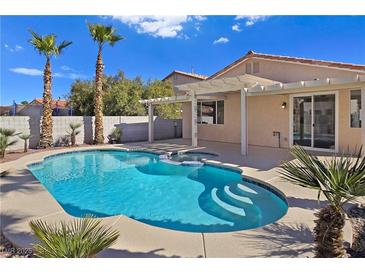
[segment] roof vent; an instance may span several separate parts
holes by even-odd
[[[248,55],[255,53],[251,50],[250,49],[247,53],[247,55]]]

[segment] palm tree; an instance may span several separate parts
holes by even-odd
[[[333,157],[322,161],[317,157],[309,155],[303,148],[296,146],[291,149],[291,153],[297,160],[282,163],[280,173],[283,179],[295,184],[305,187],[314,189],[318,191],[318,199],[322,193],[330,204],[315,213],[316,218],[314,231],[315,251],[315,257],[344,257],[346,253],[343,243],[343,230],[345,222],[345,212],[343,208],[344,204],[354,200],[360,196],[365,196],[365,158],[362,154],[362,148],[354,157],[350,156]]]
[[[3,158],[5,157],[5,152],[8,147],[17,143],[17,140],[10,140],[10,137],[13,137],[17,135],[16,133],[15,135],[15,129],[12,129],[0,128],[0,157]]]
[[[64,48],[70,45],[72,42],[68,41],[64,41],[57,45],[56,42],[56,35],[50,34],[45,36],[41,36],[34,32],[30,30],[32,37],[29,41],[39,53],[40,55],[44,55],[46,58],[46,63],[44,69],[43,79],[44,83],[43,98],[43,109],[40,140],[39,147],[44,148],[50,147],[53,145],[52,126],[53,126],[52,119],[52,95],[51,91],[52,85],[52,78],[51,65],[50,60],[52,56],[56,56],[60,55]]]
[[[69,136],[70,134],[71,142],[71,146],[75,146],[76,142],[76,137],[81,131],[76,129],[81,128],[81,123],[71,123],[69,124],[70,130],[68,132]]]
[[[101,220],[90,217],[85,217],[87,218],[75,219],[70,223],[61,222],[60,225],[54,224],[49,224],[41,220],[34,220],[30,222],[30,226],[35,235],[40,241],[34,245],[35,256],[45,258],[87,258],[93,257],[99,252],[115,243],[120,233],[108,227],[101,225]]]
[[[28,141],[31,136],[30,134],[26,134],[24,133],[20,135],[19,134],[19,138],[23,140],[24,142],[24,152],[25,154],[28,150]]]
[[[112,46],[118,41],[123,39],[123,37],[116,34],[116,30],[111,26],[107,26],[100,24],[90,24],[89,22],[88,27],[89,31],[92,38],[98,45],[98,51],[96,65],[95,88],[94,110],[95,116],[95,131],[94,144],[100,144],[104,143],[103,124],[103,98],[102,81],[104,66],[102,59],[102,52],[103,46],[107,43]]]

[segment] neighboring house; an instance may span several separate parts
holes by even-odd
[[[162,79],[162,81],[166,81],[168,80],[172,82],[173,86],[189,83],[192,83],[204,80],[208,78],[208,76],[191,73],[175,70]]]
[[[247,54],[203,80],[192,83],[175,84],[176,96],[169,98],[152,99],[142,101],[147,104],[152,105],[169,102],[181,102],[183,111],[183,138],[192,138],[192,145],[197,146],[199,140],[206,140],[241,144],[241,151],[245,156],[248,145],[288,148],[296,143],[313,150],[336,152],[345,151],[365,144],[365,65],[358,65],[346,63],[264,54],[249,51]]]
[[[39,117],[42,115],[43,105],[43,99],[41,98],[37,98],[32,101],[28,104],[22,105],[16,105],[16,115],[21,116],[26,116]],[[52,102],[53,116],[68,116],[72,114],[72,111],[67,101],[65,100],[53,100]],[[4,106],[0,107],[0,115],[4,115],[11,116],[13,115],[14,107],[15,106]]]

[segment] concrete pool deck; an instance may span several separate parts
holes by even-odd
[[[219,233],[193,233],[177,231],[151,226],[122,215],[104,218],[103,223],[111,225],[120,232],[120,237],[115,245],[99,254],[100,257],[270,257],[313,257],[313,251],[312,230],[314,226],[314,211],[322,206],[324,202],[317,202],[317,192],[281,181],[277,172],[277,167],[282,160],[291,159],[287,149],[283,149],[263,147],[249,147],[248,156],[240,155],[239,145],[204,141],[199,141],[198,151],[212,152],[218,154],[215,164],[242,170],[244,176],[248,176],[267,183],[277,189],[285,195],[289,205],[288,213],[275,223],[251,230]],[[1,192],[0,208],[1,212],[1,228],[6,238],[19,247],[30,247],[35,241],[28,224],[31,219],[41,219],[49,222],[66,221],[74,218],[66,213],[52,196],[34,177],[26,168],[27,164],[34,162],[41,161],[43,157],[68,151],[108,148],[119,149],[144,150],[159,153],[171,151],[191,150],[190,140],[176,139],[152,143],[131,143],[124,145],[109,145],[85,147],[68,148],[64,150],[42,151],[28,155],[11,162],[2,163],[0,171],[9,170],[8,174],[1,178],[0,188]],[[347,223],[345,229],[345,240],[351,242],[351,226]]]

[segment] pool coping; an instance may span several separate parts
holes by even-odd
[[[129,151],[144,152],[158,155],[165,154],[150,150],[147,148],[139,149],[124,147],[119,146],[121,145],[100,145],[102,146],[84,147],[79,147],[63,150],[39,152],[24,156],[16,160],[6,163],[1,164],[1,170],[8,169],[10,168],[10,174],[14,171],[28,171],[28,165],[40,163],[49,157],[65,154],[97,150]],[[119,223],[127,224],[135,228],[154,231],[154,235],[161,235],[161,239],[173,242],[178,239],[181,246],[181,238],[185,238],[189,239],[194,238],[194,242],[199,241],[201,245],[200,233],[179,231],[153,226],[134,219],[124,215],[118,215],[116,216],[104,218],[109,222],[119,225]],[[209,165],[235,171],[240,173],[242,178],[257,183],[261,186],[266,187],[281,198],[283,198],[288,205],[287,196],[283,191],[269,182],[253,176],[243,174],[243,169],[237,165],[222,162],[214,160],[206,160],[203,162]],[[226,237],[230,234],[239,233],[254,233],[262,228],[258,228],[247,230],[231,232],[216,232],[202,233],[201,237],[211,240],[214,242],[217,239]],[[40,186],[51,198],[50,200],[57,204],[56,208],[61,208],[56,212],[51,213],[64,218],[75,218],[63,210],[56,200],[40,182],[35,178],[38,184],[33,184]],[[12,233],[5,230],[3,232],[5,236],[16,245],[22,247],[22,241],[17,239],[17,234]],[[21,228],[19,232],[25,234],[29,233],[29,228],[26,226]],[[196,250],[193,252],[182,253],[184,257],[195,257],[190,255],[198,253]],[[283,223],[289,213],[289,209],[285,216],[275,222]],[[35,216],[31,219],[38,218],[44,218],[49,216]],[[200,255],[207,255],[199,251]],[[174,249],[176,244],[170,248]],[[119,245],[117,249],[122,248]],[[222,256],[226,256],[224,253]],[[184,150],[189,151],[189,149]]]

